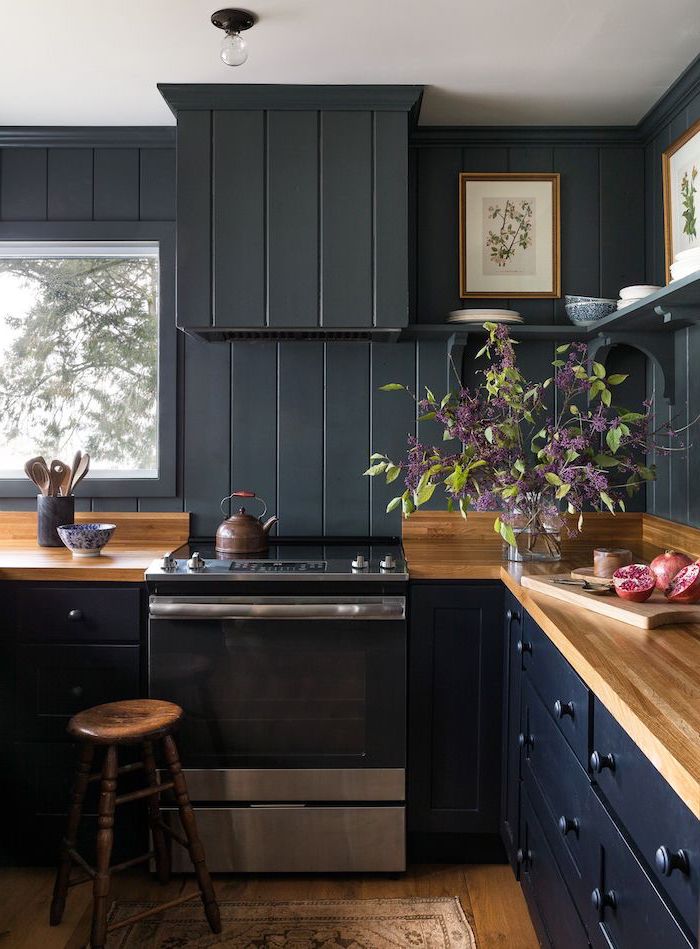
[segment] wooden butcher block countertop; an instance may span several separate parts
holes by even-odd
[[[189,533],[189,513],[148,513],[76,512],[75,522],[99,522],[115,524],[117,528],[111,541],[97,558],[75,558],[66,547],[39,547],[36,542],[36,514],[28,512],[0,512],[0,580],[104,581],[143,582],[145,568],[155,559],[187,542]]]
[[[470,514],[466,523],[461,517],[440,512],[417,512],[405,523],[403,541],[412,580],[502,580],[612,715],[647,756],[696,817],[700,818],[700,624],[674,625],[645,630],[607,618],[522,587],[519,581],[523,574],[538,575],[569,572],[575,567],[591,563],[593,546],[622,546],[630,548],[639,559],[648,561],[666,547],[675,547],[696,556],[700,555],[700,532],[648,515],[587,515],[582,539],[564,542],[563,561],[553,565],[506,565],[501,558],[501,546],[492,531],[493,515]]]

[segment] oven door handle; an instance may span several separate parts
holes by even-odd
[[[232,619],[261,620],[270,619],[375,620],[401,620],[405,618],[405,597],[387,597],[364,602],[315,602],[277,603],[246,602],[226,603],[178,601],[153,596],[150,600],[149,609],[150,617],[175,620],[184,619],[212,620],[217,619]]]

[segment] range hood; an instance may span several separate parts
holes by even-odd
[[[216,85],[162,85],[158,87],[177,118],[177,326],[187,333],[212,341],[279,339],[291,340],[352,339],[394,340],[409,321],[408,244],[408,132],[418,115],[422,86]]]

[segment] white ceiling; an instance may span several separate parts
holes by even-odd
[[[208,22],[217,0],[37,0],[29,5],[15,0],[0,0],[0,125],[163,125],[175,121],[155,88],[157,82],[318,83],[423,83],[427,87],[420,124],[635,124],[700,51],[700,17],[696,0],[363,0],[247,0],[261,20],[247,35],[250,60],[239,68],[226,67],[218,58],[222,34]]]

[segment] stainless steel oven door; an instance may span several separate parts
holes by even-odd
[[[242,769],[247,781],[236,785],[248,788],[252,800],[271,799],[259,769],[292,772],[290,782],[273,781],[276,788],[289,784],[288,799],[306,799],[303,777],[315,770],[331,771],[326,782],[312,784],[326,788],[329,799],[393,800],[395,790],[403,791],[406,719],[406,635],[405,598],[392,596],[320,597],[151,597],[150,601],[149,644],[149,695],[181,704],[186,714],[179,739],[183,764],[194,771]],[[351,769],[380,769],[387,774],[370,776],[364,792],[362,781],[352,779]]]

